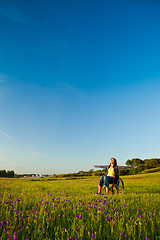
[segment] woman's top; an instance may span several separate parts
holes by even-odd
[[[107,176],[114,177],[115,177],[115,172],[114,168],[110,168],[109,167]]]

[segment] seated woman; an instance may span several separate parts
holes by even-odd
[[[117,179],[118,181],[119,175],[119,169],[128,168],[136,168],[132,166],[117,166],[117,160],[115,158],[111,158],[110,161],[110,165],[94,165],[92,166],[100,168],[104,168],[106,169],[106,173],[105,176],[101,176],[99,180],[98,193],[102,194],[101,193],[101,189],[104,184],[105,189],[105,193],[109,194],[109,184],[113,184],[114,178],[116,183]]]

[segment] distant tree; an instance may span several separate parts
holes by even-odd
[[[144,162],[144,161],[138,158],[133,158],[132,160],[128,159],[125,164],[128,166],[138,166],[145,163]]]
[[[123,175],[128,175],[130,171],[129,169],[120,169],[119,172],[120,176]]]
[[[155,168],[160,166],[160,159],[158,158],[154,158],[152,159],[145,159],[144,161],[145,167],[146,169]]]
[[[128,166],[132,166],[132,161],[129,159],[128,159],[125,164]]]
[[[15,175],[13,170],[11,171],[7,171],[6,176],[10,178],[13,178],[14,176]]]
[[[7,175],[6,170],[0,170],[0,177],[6,177]]]
[[[145,164],[142,164],[138,166],[137,171],[138,172],[143,172],[141,171],[145,170]]]
[[[144,161],[138,158],[133,158],[132,161],[133,165],[132,163],[133,166],[138,166],[145,163],[144,162]]]

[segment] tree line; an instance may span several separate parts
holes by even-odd
[[[144,160],[137,158],[133,158],[132,160],[128,159],[125,164],[128,166],[138,166],[142,165],[143,166],[147,169],[159,167],[160,165],[160,158],[144,159]]]
[[[0,170],[0,177],[5,177],[12,178],[16,175],[15,174],[13,170],[9,171],[4,170]]]
[[[142,172],[150,169],[159,168],[160,166],[160,158],[144,159],[144,160],[137,158],[133,158],[132,160],[128,159],[125,164],[128,166],[133,166],[137,167],[136,169],[132,168],[133,169],[121,169],[120,171],[120,175],[130,175]]]

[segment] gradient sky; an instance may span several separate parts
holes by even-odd
[[[90,0],[60,0],[56,1],[50,0],[33,1],[29,0],[0,0],[0,7],[0,152],[0,169],[13,170],[17,173],[43,173],[48,174],[74,172],[91,169],[93,164],[108,164],[111,157],[117,158],[119,165],[124,165],[127,159],[137,157],[143,159],[147,158],[160,157],[160,10],[160,4],[158,0],[136,0],[132,1],[122,0],[104,0],[100,1]]]

